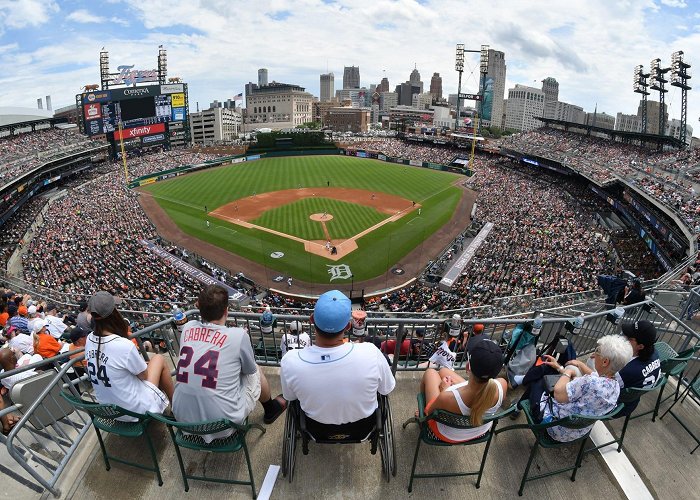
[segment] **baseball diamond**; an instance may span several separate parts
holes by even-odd
[[[463,177],[456,174],[371,160],[334,156],[272,158],[235,164],[195,173],[142,187],[141,203],[164,237],[186,246],[206,257],[208,251],[214,252],[208,257],[225,267],[243,257],[249,263],[242,266],[248,276],[258,271],[262,282],[267,282],[268,270],[294,277],[296,286],[329,284],[333,277],[330,270],[335,265],[347,266],[347,277],[333,280],[359,283],[394,276],[386,271],[399,264],[406,272],[403,282],[418,274],[429,260],[448,242],[449,238],[468,224],[471,192],[456,185]],[[285,255],[275,260],[269,256],[280,251]]]

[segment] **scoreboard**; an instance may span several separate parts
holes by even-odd
[[[113,146],[114,156],[119,156],[122,140],[126,150],[163,146],[169,149],[171,141],[184,142],[189,132],[187,102],[187,83],[178,83],[113,89],[87,92],[76,96],[76,103],[80,103],[82,109],[81,118],[81,128],[87,136],[104,135]],[[122,133],[118,131],[121,123]]]

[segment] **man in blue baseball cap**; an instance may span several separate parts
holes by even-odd
[[[387,395],[395,388],[395,380],[383,354],[371,343],[359,343],[345,342],[345,334],[351,326],[351,301],[337,289],[321,294],[316,304],[311,319],[316,331],[315,344],[305,348],[287,352],[281,362],[281,384],[285,400],[298,400],[302,409],[311,421],[309,430],[315,426],[323,432],[333,434],[334,426],[344,425],[344,433],[348,432],[348,427],[355,428],[359,434],[374,424],[374,413],[377,408],[377,393]]]

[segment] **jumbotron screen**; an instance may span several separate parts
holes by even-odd
[[[119,102],[121,110],[121,120],[124,122],[137,119],[156,117],[156,111],[154,97],[144,97],[136,99],[124,100]]]

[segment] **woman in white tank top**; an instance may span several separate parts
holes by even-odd
[[[503,355],[497,344],[490,340],[484,339],[473,345],[469,352],[470,360],[466,368],[468,381],[449,369],[443,368],[438,371],[428,368],[424,374],[421,384],[421,390],[424,394],[427,402],[425,410],[426,414],[438,409],[471,417],[473,427],[465,429],[450,427],[431,419],[428,424],[436,437],[446,442],[462,442],[476,438],[486,433],[491,428],[491,423],[483,424],[483,419],[489,415],[496,413],[503,403],[507,389],[507,383],[505,379],[497,377],[503,366]]]

